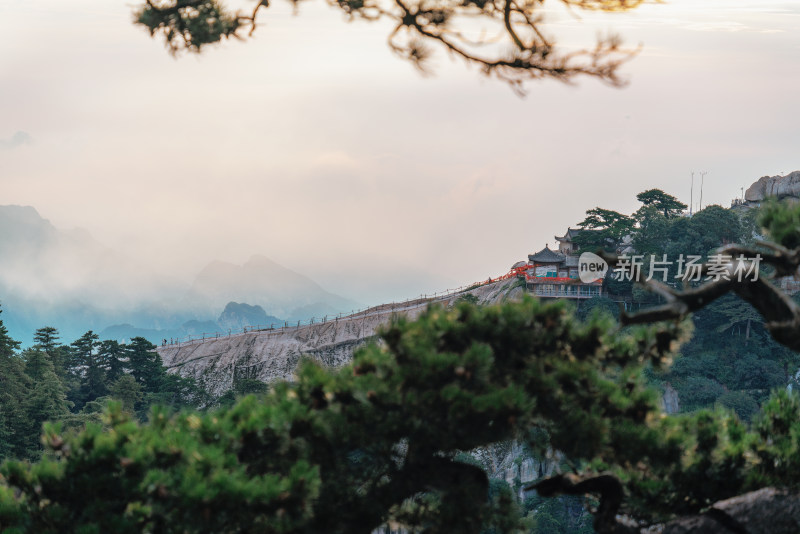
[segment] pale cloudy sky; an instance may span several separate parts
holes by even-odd
[[[368,304],[452,287],[499,274],[582,218],[586,209],[600,206],[631,213],[636,208],[635,193],[658,186],[688,202],[691,171],[706,170],[704,202],[725,205],[758,177],[800,169],[800,1],[676,0],[626,14],[567,16],[557,12],[547,30],[567,45],[613,27],[631,45],[643,44],[643,52],[622,70],[631,85],[615,90],[588,78],[571,87],[555,82],[533,83],[522,100],[505,86],[441,55],[434,60],[435,76],[424,77],[388,51],[385,24],[348,23],[320,0],[306,3],[295,18],[287,5],[273,2],[254,38],[246,43],[228,42],[199,56],[169,57],[162,44],[131,24],[132,2],[104,0],[0,0],[0,204],[30,204],[60,228],[84,227],[103,243],[145,258],[161,270],[180,272],[188,279],[212,258],[238,262],[261,253],[320,282],[328,289]]]

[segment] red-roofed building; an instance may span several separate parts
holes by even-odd
[[[579,279],[578,264],[579,257],[573,253],[572,242],[571,238],[579,231],[569,229],[563,238],[556,238],[560,244],[559,251],[554,251],[547,246],[538,252],[528,255],[528,268],[525,273],[526,287],[532,294],[544,298],[588,299],[594,297],[602,296],[602,280],[586,284]]]

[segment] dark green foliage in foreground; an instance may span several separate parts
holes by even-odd
[[[391,518],[433,532],[514,532],[522,515],[510,493],[491,485],[482,469],[456,458],[461,451],[514,438],[525,440],[534,451],[548,443],[579,465],[615,473],[626,483],[628,508],[639,515],[681,513],[699,509],[718,499],[770,482],[793,484],[800,469],[798,399],[783,393],[767,403],[767,414],[758,416],[752,433],[732,415],[720,412],[661,419],[655,392],[643,387],[641,365],[662,366],[686,332],[684,326],[671,324],[616,333],[611,319],[594,315],[586,324],[575,321],[564,304],[527,301],[480,309],[463,302],[454,310],[431,309],[415,322],[400,321],[383,332],[383,346],[372,345],[357,352],[353,364],[333,372],[308,361],[300,366],[296,385],[278,384],[262,398],[246,397],[228,411],[171,416],[157,409],[146,424],[136,423],[115,404],[105,419],[109,432],[94,423],[77,435],[64,435],[57,425],[48,427],[45,438],[51,453],[34,465],[10,461],[1,470],[8,486],[0,491],[0,524],[27,532],[60,532],[71,529],[123,532],[311,532],[366,533]]]
[[[657,397],[640,384],[638,368],[645,361],[660,365],[682,333],[681,328],[639,329],[625,335],[613,335],[611,321],[601,317],[584,324],[574,321],[563,303],[527,301],[480,309],[463,302],[455,311],[433,309],[416,322],[400,321],[383,332],[384,346],[371,346],[359,351],[352,365],[333,372],[308,362],[301,365],[296,385],[279,384],[261,400],[249,396],[228,411],[172,417],[157,411],[144,426],[132,421],[117,405],[107,417],[108,432],[93,424],[76,436],[63,436],[56,425],[48,428],[46,439],[58,461],[50,455],[31,467],[11,461],[2,470],[9,486],[1,503],[3,525],[14,525],[33,533],[83,527],[106,531],[235,531],[266,528],[273,532],[368,532],[392,516],[406,523],[425,526],[432,532],[476,532],[489,527],[508,533],[517,516],[514,499],[498,494],[489,500],[489,480],[479,467],[453,460],[455,453],[517,436],[541,446],[542,429],[548,431],[552,445],[573,458],[613,457],[620,465],[632,458],[616,458],[637,441],[632,429],[647,428]],[[13,487],[23,492],[14,498]]]
[[[157,4],[149,3],[140,7],[135,13],[135,22],[146,27],[152,36],[160,33],[164,35],[170,50],[174,53],[181,49],[199,51],[202,46],[235,35],[241,24],[237,14],[226,11],[220,3],[211,0],[203,1],[177,0],[172,6],[166,6],[162,9],[158,8]]]
[[[619,304],[606,297],[593,297],[582,301],[578,301],[577,304],[575,314],[578,319],[585,321],[594,313],[604,313],[618,320],[619,314]]]
[[[789,207],[782,203],[775,202],[771,202],[762,206],[758,222],[764,229],[769,236],[771,242],[790,249],[800,248],[800,209]]]
[[[1,403],[0,453],[20,458],[33,457],[21,443],[38,421],[53,417],[61,422],[45,426],[46,455],[34,464],[14,460],[0,466],[0,529],[12,532],[178,532],[367,533],[392,520],[427,533],[500,533],[590,530],[583,516],[574,512],[574,499],[515,501],[519,487],[492,480],[464,451],[518,439],[534,454],[548,446],[564,454],[567,464],[583,475],[612,474],[624,484],[623,512],[647,520],[697,512],[718,500],[770,485],[800,487],[800,398],[782,389],[768,395],[798,363],[795,353],[778,349],[756,317],[738,320],[739,302],[721,299],[694,316],[699,332],[670,369],[668,364],[692,327],[689,320],[621,330],[599,299],[582,322],[565,303],[529,300],[483,308],[462,300],[452,311],[433,307],[415,321],[400,320],[382,331],[382,343],[357,350],[352,364],[335,371],[302,361],[294,384],[277,383],[266,392],[243,376],[228,399],[230,410],[172,415],[165,408],[154,408],[145,424],[131,410],[141,410],[149,398],[191,398],[190,387],[172,382],[143,340],[125,348],[121,375],[107,355],[119,352],[112,346],[98,346],[89,333],[60,359],[41,349],[58,350],[52,341],[21,355],[0,324]],[[97,422],[107,397],[83,398],[82,412],[65,415],[66,397],[54,381],[57,361],[66,362],[64,385],[74,394],[92,391],[88,370],[93,364],[105,380],[101,384],[117,399]],[[657,381],[671,381],[692,413],[664,417],[659,410],[657,391],[646,386],[644,377]],[[45,391],[31,385],[38,381],[54,384]],[[234,398],[258,390],[260,397]]]

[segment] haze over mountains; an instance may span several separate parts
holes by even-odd
[[[214,260],[193,277],[191,272],[184,278],[159,275],[148,265],[152,258],[132,258],[99,243],[83,230],[64,231],[55,227],[31,206],[0,206],[0,301],[3,311],[1,318],[13,337],[28,345],[36,328],[48,325],[58,327],[64,341],[70,342],[88,330],[99,331],[109,338],[124,339],[138,334],[153,340],[207,331],[225,331],[229,328],[259,318],[266,320],[298,320],[354,309],[358,303],[326,291],[311,279],[279,265],[263,256],[254,256],[242,266]],[[225,309],[232,300],[236,305]]]
[[[253,257],[241,266],[225,262],[215,261],[206,266],[196,277],[185,299],[193,307],[218,312],[230,301],[246,302],[252,304],[259,304],[269,313],[278,317],[296,319],[333,313],[344,309],[351,310],[354,302],[326,291],[311,279],[279,265],[266,257],[258,255]]]

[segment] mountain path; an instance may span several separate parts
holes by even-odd
[[[271,330],[259,330],[219,337],[187,344],[161,346],[156,349],[169,371],[198,380],[211,393],[219,395],[231,388],[235,377],[253,379],[269,382],[276,380],[291,380],[301,355],[306,355],[332,368],[346,365],[351,359],[355,349],[375,338],[380,327],[389,323],[393,316],[417,317],[432,303],[450,306],[459,298],[468,294],[474,295],[480,304],[491,304],[518,297],[525,291],[514,279],[490,283],[458,293],[431,299],[419,299],[400,306],[387,304],[377,306],[356,314],[309,325]]]

